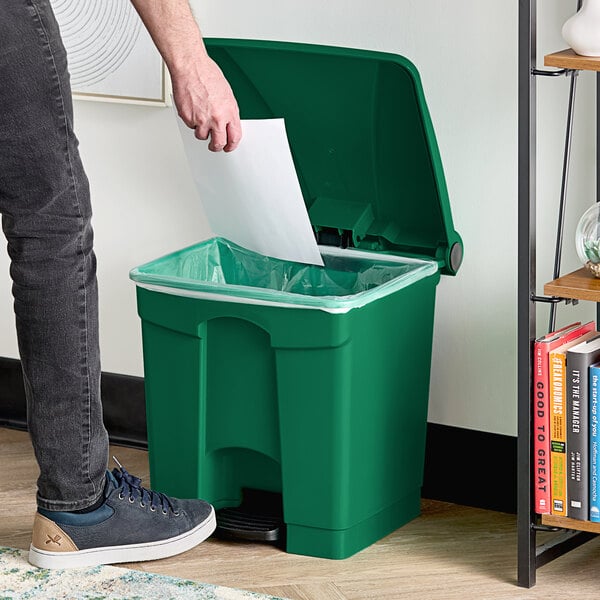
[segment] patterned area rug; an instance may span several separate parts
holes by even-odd
[[[0,547],[0,600],[160,600],[284,600],[256,593],[122,568],[106,566],[67,570],[50,570],[33,567],[27,561],[27,552],[7,547]]]

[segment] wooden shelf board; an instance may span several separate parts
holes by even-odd
[[[571,49],[564,50],[544,56],[544,65],[552,67],[565,68],[575,70],[583,70],[600,71],[600,57],[590,57],[578,55]]]
[[[563,298],[585,300],[589,301],[600,302],[600,279],[595,277],[585,267],[545,284],[544,289],[544,294]]]
[[[542,515],[542,524],[553,527],[557,527],[574,530],[585,531],[595,533],[600,533],[600,523],[580,520],[564,517],[545,514],[547,515]]]

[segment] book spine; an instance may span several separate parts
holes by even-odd
[[[589,520],[589,497],[588,452],[589,433],[588,408],[589,399],[588,392],[588,363],[585,355],[567,353],[568,392],[567,413],[567,479],[568,517],[581,520]]]
[[[583,325],[574,324],[537,340],[534,344],[533,384],[532,415],[533,437],[533,471],[534,509],[539,514],[550,514],[551,486],[550,449],[549,383],[549,369],[548,358],[549,352],[594,330],[595,323],[591,321]]]
[[[554,515],[567,516],[566,477],[566,408],[565,404],[566,388],[565,353],[556,353],[550,353],[549,361],[550,369],[550,409],[551,421],[550,432],[551,440],[550,444],[551,450],[551,513]]]
[[[549,430],[548,395],[549,380],[548,373],[548,349],[547,345],[536,343],[534,347],[534,400],[533,421],[534,455],[534,509],[537,514],[550,514],[550,509],[550,441]]]
[[[590,428],[589,432],[590,440],[590,453],[589,457],[590,467],[590,504],[589,508],[590,516],[590,521],[600,522],[600,500],[599,461],[598,453],[600,440],[598,429],[598,403],[600,391],[600,366],[592,366],[589,370],[590,401],[589,410],[589,414]]]

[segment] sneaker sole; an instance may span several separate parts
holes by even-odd
[[[184,533],[174,537],[159,541],[136,544],[93,548],[72,552],[49,552],[30,545],[29,562],[36,567],[51,569],[75,568],[117,563],[147,561],[170,557],[191,549],[207,539],[214,531],[216,527],[216,518],[214,508],[209,517],[194,528]]]

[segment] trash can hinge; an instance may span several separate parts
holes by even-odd
[[[319,228],[315,233],[316,238],[318,245],[334,246],[342,248],[353,247],[353,240],[352,231],[332,228]]]

